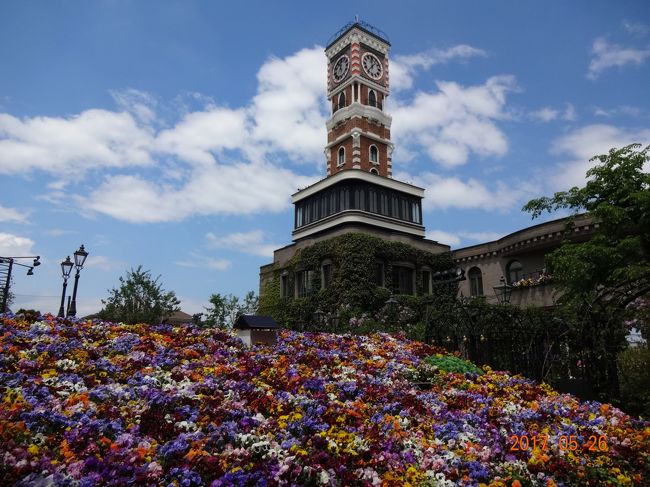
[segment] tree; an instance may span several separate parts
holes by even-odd
[[[547,256],[547,267],[562,294],[559,301],[571,314],[576,325],[579,325],[585,345],[591,349],[594,369],[604,370],[595,363],[604,356],[606,363],[606,377],[599,378],[607,382],[611,394],[617,395],[616,355],[625,345],[625,329],[623,325],[639,307],[634,305],[650,295],[650,174],[643,169],[649,159],[650,146],[641,149],[641,145],[634,144],[618,149],[612,148],[608,154],[596,156],[590,160],[599,162],[587,172],[587,183],[582,187],[574,187],[567,191],[555,193],[553,197],[543,197],[529,201],[523,208],[536,218],[544,211],[552,212],[561,209],[571,209],[573,216],[586,211],[599,225],[599,233],[587,242],[567,242]],[[573,218],[569,218],[567,230],[571,230]]]
[[[210,296],[209,301],[212,307],[206,307],[206,318],[205,323],[209,326],[215,326],[223,328],[232,326],[238,317],[245,314],[256,314],[258,309],[259,298],[252,290],[245,295],[242,303],[238,297],[231,294],[223,295],[217,293]]]
[[[142,270],[142,265],[127,272],[126,277],[119,277],[120,284],[119,289],[114,288],[109,291],[110,295],[106,300],[102,300],[104,307],[99,314],[101,318],[130,324],[141,323],[155,324],[170,316],[173,312],[181,310],[178,306],[180,302],[173,291],[165,291],[159,281],[160,277],[153,279],[149,271]]]

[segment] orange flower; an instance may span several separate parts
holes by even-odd
[[[514,480],[511,485],[511,487],[522,487],[522,485],[519,480]]]

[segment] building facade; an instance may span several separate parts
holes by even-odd
[[[324,151],[327,169],[327,177],[291,195],[294,206],[294,228],[292,232],[292,243],[274,252],[273,262],[260,268],[260,295],[264,295],[266,287],[274,278],[274,273],[285,265],[301,250],[318,242],[350,233],[361,233],[378,237],[384,240],[409,245],[421,251],[437,254],[450,251],[449,246],[425,238],[425,229],[422,217],[422,203],[424,189],[392,178],[392,158],[393,146],[390,133],[392,119],[385,109],[385,102],[389,94],[389,58],[390,44],[386,35],[365,22],[355,21],[346,25],[331,38],[325,50],[327,58],[327,95],[332,113],[327,122],[327,139]],[[290,296],[301,297],[304,290],[304,278],[292,275],[293,289],[281,288],[283,297]]]
[[[566,234],[566,218],[551,221],[525,228],[494,241],[454,250],[452,254],[455,263],[464,270],[466,279],[459,283],[459,295],[466,297],[483,297],[490,302],[498,300],[494,289],[504,285],[511,286],[510,304],[521,306],[553,306],[558,296],[554,293],[553,277],[545,271],[545,256],[560,246],[567,238],[571,241],[578,242],[588,240],[598,231],[599,225],[586,215],[576,217],[570,234]]]

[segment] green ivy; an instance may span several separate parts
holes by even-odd
[[[387,241],[375,236],[358,233],[349,233],[319,242],[298,251],[286,265],[273,267],[273,279],[264,286],[260,299],[260,312],[271,316],[289,328],[320,328],[313,321],[312,317],[317,308],[328,314],[338,312],[340,316],[338,331],[363,331],[370,328],[374,331],[384,328],[389,321],[394,328],[403,325],[415,326],[428,297],[423,295],[421,269],[426,266],[433,272],[447,270],[454,266],[450,253],[433,254],[404,243]],[[411,323],[402,323],[386,315],[385,304],[391,294],[392,265],[399,262],[407,262],[415,265],[417,296],[403,295],[395,296],[401,305],[396,313],[412,314]],[[280,296],[280,276],[287,271],[289,289],[294,289],[296,271],[313,270],[312,293],[304,298],[284,298]],[[321,289],[320,269],[323,262],[329,259],[332,263],[331,281],[328,289]],[[384,263],[384,287],[378,287],[375,282],[375,262]],[[356,330],[350,330],[350,319],[362,317],[365,313],[366,317]],[[447,287],[440,291],[451,296],[456,294],[456,286]]]

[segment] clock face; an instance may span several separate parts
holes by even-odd
[[[369,53],[364,53],[362,60],[362,65],[364,70],[367,75],[373,79],[377,80],[381,78],[383,71],[381,63],[377,57],[373,54]]]
[[[333,78],[336,83],[340,82],[346,75],[349,69],[350,64],[349,59],[347,55],[343,55],[337,60],[334,66],[333,71]]]

